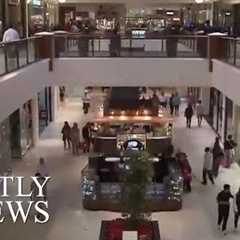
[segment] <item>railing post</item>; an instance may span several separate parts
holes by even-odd
[[[15,48],[17,63],[17,69],[21,68],[20,67],[19,53],[19,45],[20,44],[16,43],[16,48]]]
[[[233,52],[234,50],[233,54],[233,58],[234,62],[233,61],[234,65],[236,65],[237,51],[237,40],[234,40],[234,46],[233,44],[234,47]]]
[[[9,69],[8,68],[8,60],[7,51],[7,47],[8,46],[4,45],[4,52],[5,66],[5,73],[8,73]]]
[[[227,35],[223,34],[220,34],[222,35],[212,33],[208,35],[208,51],[209,67],[209,71],[212,72],[213,70],[212,58],[213,59],[222,59],[226,56],[225,45],[225,41],[222,37]]]
[[[38,49],[39,57],[45,59],[43,58],[48,58],[50,59],[49,64],[49,70],[52,71],[53,71],[53,60],[55,56],[55,50],[54,37],[54,33],[46,32],[42,32],[44,33],[40,33],[34,34],[39,37],[37,47]]]
[[[25,43],[26,53],[26,63],[29,64],[29,51],[28,47],[29,41],[27,38]]]

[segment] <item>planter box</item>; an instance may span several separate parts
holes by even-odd
[[[117,220],[112,220],[114,221],[102,221],[101,223],[101,227],[100,231],[99,240],[110,240],[112,239],[109,239],[109,235],[108,231],[109,229],[109,225],[113,223],[113,222]],[[158,221],[152,221],[148,223],[152,226],[152,236],[151,240],[161,240],[159,228]],[[125,228],[122,230],[126,231],[130,230]],[[124,219],[122,221],[124,224]],[[131,229],[131,230],[135,230],[133,229]],[[118,239],[117,237],[116,239]]]

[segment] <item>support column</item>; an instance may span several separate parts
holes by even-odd
[[[32,121],[33,137],[33,146],[36,146],[39,140],[39,113],[38,98],[36,95],[31,101],[32,117]]]
[[[210,101],[210,88],[206,87],[205,87],[201,89],[201,98],[200,98],[202,101],[202,103],[204,107],[204,113],[207,115],[209,115],[210,109],[209,110],[210,103],[209,105]]]
[[[52,99],[51,103],[52,109],[52,120],[53,122],[56,121],[58,110],[58,95],[59,97],[58,91],[58,87],[54,86],[52,86],[51,89],[51,93]]]
[[[227,96],[223,95],[223,99],[222,112],[222,130],[221,134],[223,143],[225,140],[225,136],[226,138],[225,133],[225,127],[226,121],[225,123],[226,119],[226,97]]]

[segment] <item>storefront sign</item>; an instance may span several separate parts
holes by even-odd
[[[32,0],[32,5],[37,6],[41,6],[42,4],[42,0]]]
[[[8,4],[13,5],[18,5],[19,4],[19,0],[8,0]]]

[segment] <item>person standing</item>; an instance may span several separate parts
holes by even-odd
[[[61,132],[62,134],[62,139],[64,143],[64,150],[68,149],[66,148],[70,149],[71,147],[71,128],[68,122],[66,121],[65,120],[64,125]]]
[[[215,141],[213,148],[213,161],[212,172],[215,177],[219,176],[218,175],[219,167],[224,156],[222,149],[220,145],[220,140],[218,136],[217,138],[216,136]]]
[[[202,120],[204,115],[204,108],[202,104],[202,102],[203,101],[199,100],[196,106],[196,112],[198,124],[198,125],[200,128],[202,124]]]
[[[164,92],[161,92],[161,95],[159,97],[159,102],[160,106],[162,106],[164,108],[168,107],[167,106],[167,97],[166,97]]]
[[[204,156],[203,173],[203,179],[202,183],[203,185],[207,185],[207,175],[212,184],[214,184],[214,182],[212,174],[212,162],[213,164],[212,157],[213,159],[212,154],[209,147],[206,147],[205,150]]]
[[[179,109],[181,101],[181,99],[178,93],[179,92],[176,92],[173,98],[172,103],[173,101],[174,112],[177,117],[179,114]]]
[[[17,30],[16,31],[17,27],[13,25],[10,25],[8,29],[4,32],[2,42],[4,43],[8,43],[16,41],[18,41],[20,38],[18,31]],[[8,64],[10,68],[15,69],[17,66],[16,61],[17,55],[17,51],[16,44],[11,44],[5,49],[7,57],[9,60]]]
[[[228,137],[224,144],[225,158],[225,167],[228,168],[229,168],[234,161],[235,149],[235,148],[237,145],[233,139],[232,140],[232,135],[228,135]]]
[[[235,231],[238,227],[238,222],[240,214],[240,187],[234,198],[233,204],[234,214],[234,223]]]
[[[71,137],[72,147],[72,151],[73,155],[79,155],[79,151],[80,137],[80,131],[78,127],[78,125],[75,121],[75,123],[73,123],[73,126],[71,130]]]
[[[218,210],[218,228],[220,229],[222,225],[222,231],[226,236],[227,222],[229,217],[230,203],[230,199],[233,198],[234,198],[230,190],[230,185],[225,183],[224,188],[221,192],[219,192],[217,196]]]
[[[4,32],[2,42],[4,42],[5,43],[19,40],[20,38],[19,34],[14,26],[15,25],[10,25],[8,29]]]
[[[191,122],[193,114],[193,109],[191,104],[188,104],[187,108],[185,110],[185,115],[184,113],[186,120],[186,126],[189,128],[191,128]]]
[[[110,42],[110,56],[113,57],[119,57],[121,52],[121,38],[118,32],[118,28],[116,26],[112,32],[112,34]]]
[[[59,86],[59,93],[60,91],[59,97],[60,95],[60,101],[63,103],[65,100],[65,86],[61,86],[60,88]]]

